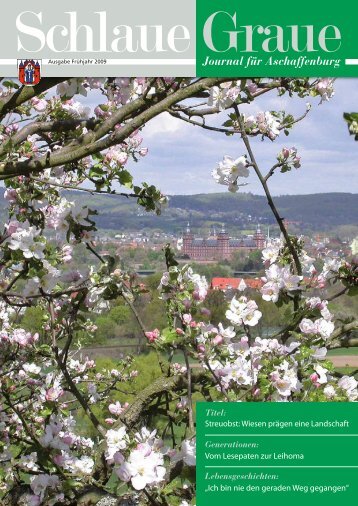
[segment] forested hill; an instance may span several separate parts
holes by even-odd
[[[128,229],[157,228],[165,231],[179,233],[186,225],[188,221],[194,229],[204,229],[214,225],[219,225],[223,223],[232,231],[237,228],[250,228],[250,224],[262,223],[267,225],[275,223],[265,197],[246,193],[233,194],[227,193],[170,196],[169,205],[160,217],[147,213],[141,209],[133,202],[113,196],[107,197],[92,197],[88,200],[88,195],[78,196],[89,205],[98,206],[99,214],[96,220],[99,226],[103,229],[121,230]],[[300,222],[299,228],[303,230],[322,231],[330,231],[341,225],[358,225],[358,194],[340,193],[329,193],[310,195],[284,196],[276,197],[275,202],[282,216],[291,221]]]
[[[143,228],[157,229],[178,233],[190,222],[192,227],[204,229],[211,226],[225,224],[230,231],[236,228],[250,228],[253,224],[260,223],[267,225],[275,223],[265,197],[246,193],[231,194],[227,192],[223,193],[171,196],[169,205],[160,217],[147,213],[136,205],[136,201],[111,195],[107,196],[90,195],[82,192],[71,192],[69,199],[80,201],[99,212],[96,221],[100,229],[116,231],[131,230],[139,230]],[[304,231],[329,231],[343,225],[358,225],[358,194],[344,193],[326,193],[322,194],[278,196],[274,198],[276,205],[282,216]],[[0,212],[3,219],[6,203],[3,198],[3,189],[0,189]]]
[[[286,219],[300,221],[310,223],[316,223],[318,219],[322,219],[326,222],[333,222],[336,224],[358,223],[358,194],[344,193],[323,193],[321,194],[299,195],[287,195],[274,197],[275,204]],[[171,197],[171,207],[177,207],[183,209],[192,209],[193,211],[206,212],[210,211],[217,212],[233,213],[238,211],[253,215],[259,214],[263,216],[269,217],[271,212],[267,204],[267,199],[263,196],[254,195],[249,193],[234,194],[228,193],[203,194],[183,196],[180,195]]]

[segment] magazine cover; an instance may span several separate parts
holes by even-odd
[[[200,0],[123,2],[18,0],[5,6],[0,42],[0,195],[0,506],[237,506],[241,504],[279,506],[356,504],[358,495],[358,294],[357,269],[358,243],[358,66],[357,3],[348,1],[329,9],[305,0],[279,9],[267,2]]]

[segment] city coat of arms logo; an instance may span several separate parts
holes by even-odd
[[[25,59],[27,60],[18,60],[18,78],[21,83],[26,86],[33,86],[37,85],[40,81],[41,77],[41,60]]]

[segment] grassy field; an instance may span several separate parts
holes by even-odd
[[[334,350],[330,350],[328,353],[328,355],[335,356],[358,356],[358,347],[352,347],[350,348],[341,348]]]
[[[345,375],[349,375],[353,373],[356,369],[357,368],[351,367],[340,367],[336,368],[336,370],[337,372]],[[355,375],[355,376],[357,380],[357,375]]]

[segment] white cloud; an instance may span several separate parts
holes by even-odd
[[[184,126],[182,122],[174,118],[168,113],[162,113],[162,114],[154,118],[147,124],[143,130],[143,135],[149,139],[159,136],[159,138],[170,135],[176,134],[183,129]]]
[[[285,110],[297,117],[305,111],[305,105],[308,100],[313,106],[307,118],[302,122],[295,125],[289,137],[283,134],[273,143],[267,140],[263,142],[258,138],[252,141],[257,158],[264,173],[275,163],[276,154],[284,146],[296,146],[302,158],[302,168],[285,174],[277,173],[269,182],[273,194],[303,194],[321,192],[358,192],[358,172],[357,153],[358,145],[348,133],[347,127],[343,119],[343,113],[357,110],[358,98],[358,79],[336,79],[335,86],[336,94],[329,102],[318,106],[319,98],[291,98],[286,94],[280,97],[270,92],[251,104],[241,106],[241,111],[247,114],[265,110]],[[137,164],[131,164],[136,181],[141,182],[145,180],[156,185],[166,193],[173,194],[186,194],[223,191],[224,187],[218,186],[211,177],[211,171],[225,153],[237,158],[245,152],[240,137],[227,137],[222,134],[209,132],[198,127],[194,127],[172,117],[168,113],[164,113],[149,122],[143,130],[143,145],[149,147],[149,154]],[[262,194],[262,188],[253,173],[248,179],[249,185],[242,190]],[[227,112],[210,118],[211,124],[219,126],[227,119]],[[86,101],[93,105],[102,100],[98,92],[90,93]]]
[[[309,100],[313,105],[308,117],[300,123],[296,124],[288,137],[283,134],[273,143],[267,140],[263,142],[258,138],[254,139],[253,146],[264,173],[274,164],[276,155],[283,146],[297,146],[302,157],[302,168],[289,173],[276,175],[269,181],[273,194],[294,194],[320,192],[358,192],[358,170],[357,153],[358,145],[348,133],[347,127],[343,119],[343,112],[356,110],[358,102],[358,79],[340,79],[335,82],[336,95],[328,102],[318,105],[319,98]],[[186,124],[165,114],[152,121],[143,131],[144,142],[149,148],[149,155],[134,167],[135,177],[140,180],[149,179],[167,193],[176,194],[185,194],[222,191],[224,188],[215,184],[210,174],[216,163],[226,154],[236,157],[244,153],[244,147],[239,137],[229,137]],[[276,110],[287,109],[297,117],[304,112],[307,98],[271,97],[267,94],[251,106],[255,105],[255,110]],[[248,178],[250,184],[243,190],[263,194],[262,190],[254,175]],[[215,125],[222,123],[226,117],[226,112],[215,118]],[[242,110],[249,109],[246,105]]]

